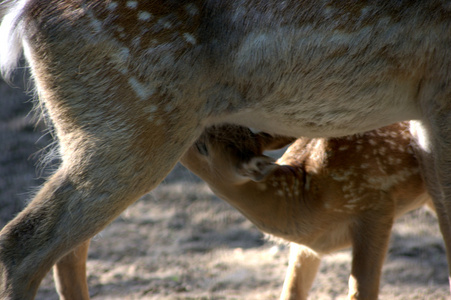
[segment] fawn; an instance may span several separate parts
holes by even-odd
[[[290,140],[283,137],[269,137],[265,134],[254,134],[249,129],[233,125],[209,128],[181,158],[182,163],[206,182],[215,193],[232,205],[263,231],[292,242],[289,267],[281,299],[306,299],[323,255],[353,245],[352,269],[349,284],[349,299],[378,299],[379,282],[383,261],[387,250],[392,224],[397,217],[424,204],[432,205],[421,176],[419,163],[413,153],[419,150],[410,133],[408,123],[403,122],[361,134],[340,138],[301,138],[295,141],[275,165],[262,152]]]
[[[286,136],[335,137],[367,131],[405,120],[415,120],[413,131],[421,146],[420,161],[427,188],[434,202],[447,251],[447,259],[451,261],[451,69],[451,2],[447,0],[377,0],[373,1],[261,0],[220,1],[214,0],[157,0],[153,1],[121,0],[3,0],[0,5],[0,67],[5,78],[11,73],[23,50],[35,84],[39,102],[53,129],[62,163],[26,208],[3,228],[0,234],[0,299],[33,299],[44,275],[56,264],[56,280],[59,287],[70,281],[61,266],[73,264],[88,248],[89,239],[105,227],[129,205],[156,186],[208,126],[226,123],[236,124]],[[70,297],[63,288],[58,288],[61,298]]]

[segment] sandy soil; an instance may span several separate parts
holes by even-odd
[[[159,187],[128,208],[119,218],[93,239],[89,254],[88,268],[90,291],[92,299],[277,299],[281,289],[288,258],[288,246],[271,243],[248,221],[230,206],[213,195],[203,182],[182,167],[178,165]],[[389,253],[384,267],[380,299],[447,299],[449,294],[445,253],[435,217],[423,208],[405,216],[396,223],[393,231]],[[2,226],[21,209],[52,167],[39,168],[40,149],[44,149],[51,141],[42,122],[37,124],[29,114],[31,108],[30,97],[24,94],[21,89],[13,89],[0,82],[0,226]],[[344,299],[347,291],[347,280],[350,270],[350,250],[345,250],[326,257],[323,262],[311,293],[311,299]],[[57,299],[50,273],[44,280],[36,299]],[[23,82],[23,75],[18,75],[18,83]]]

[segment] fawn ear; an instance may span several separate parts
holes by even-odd
[[[275,160],[270,157],[261,155],[263,156],[258,156],[254,157],[247,162],[241,164],[238,168],[238,173],[242,176],[247,177],[254,181],[258,182],[264,180],[276,167]]]
[[[296,139],[297,138],[283,136],[279,135],[273,135],[263,132],[261,132],[256,134],[256,138],[258,139],[263,151],[270,150],[275,150],[280,149],[295,141]]]

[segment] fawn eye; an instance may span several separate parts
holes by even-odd
[[[196,142],[195,144],[197,149],[201,155],[208,156],[208,150],[205,143],[200,142]]]

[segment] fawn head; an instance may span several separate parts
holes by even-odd
[[[182,164],[206,180],[208,176],[212,180],[219,180],[230,183],[237,184],[243,183],[250,180],[261,181],[275,168],[274,159],[263,154],[264,151],[278,149],[284,147],[295,139],[282,136],[275,136],[262,132],[258,133],[254,133],[249,129],[241,126],[231,125],[223,125],[221,126],[214,126],[207,128],[194,145],[191,146],[181,159]]]

